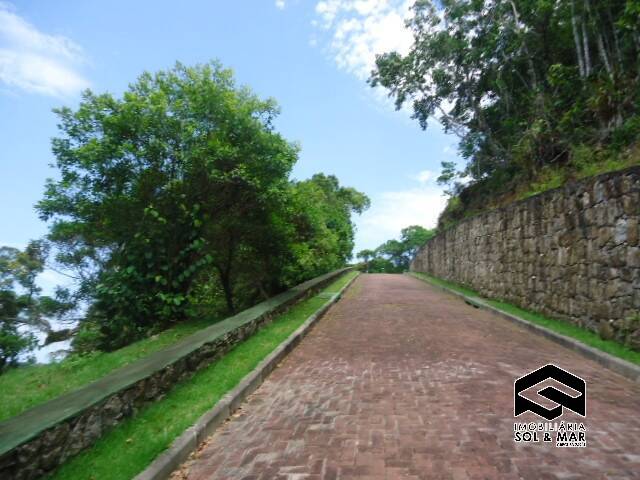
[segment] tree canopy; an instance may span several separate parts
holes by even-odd
[[[622,149],[637,141],[640,130],[640,91],[638,81],[640,77],[640,2],[636,0],[615,0],[604,2],[588,0],[519,0],[497,1],[463,0],[418,0],[413,7],[413,16],[408,24],[414,35],[413,45],[405,56],[392,51],[378,55],[370,83],[385,87],[399,108],[408,102],[413,108],[413,117],[426,129],[430,118],[437,118],[445,129],[460,137],[459,150],[468,163],[459,173],[454,162],[444,162],[440,181],[454,184],[452,194],[459,194],[464,188],[456,179],[464,178],[467,189],[485,183],[485,190],[505,191],[519,181],[530,182],[548,168],[569,165],[576,170],[584,160],[598,161],[597,152],[604,148]]]
[[[48,181],[44,198],[36,205],[42,219],[52,224],[48,238],[55,247],[57,263],[73,271],[80,283],[79,292],[91,303],[80,339],[95,338],[100,348],[111,349],[191,316],[196,306],[222,296],[228,313],[312,276],[345,264],[353,246],[352,212],[359,213],[369,205],[367,197],[353,189],[342,187],[334,176],[318,175],[307,181],[290,182],[289,174],[298,157],[298,147],[284,139],[272,126],[279,109],[273,99],[261,100],[247,88],[236,87],[232,72],[215,63],[193,67],[177,64],[172,70],[143,74],[120,98],[86,91],[78,109],[58,108],[61,135],[52,142],[61,179]]]

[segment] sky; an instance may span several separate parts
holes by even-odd
[[[357,227],[355,252],[398,237],[401,228],[414,224],[433,227],[446,201],[435,182],[442,160],[456,160],[456,138],[444,134],[436,123],[423,132],[407,110],[395,111],[384,91],[370,88],[366,81],[377,53],[395,50],[405,53],[413,38],[404,25],[411,2],[392,0],[187,0],[180,2],[160,0],[59,1],[29,0],[0,1],[0,234],[0,245],[23,247],[29,240],[43,236],[48,229],[35,212],[34,205],[42,196],[45,179],[56,176],[49,142],[57,133],[57,120],[51,109],[62,106],[77,107],[82,89],[120,94],[143,72],[171,68],[176,61],[191,65],[216,59],[234,71],[238,83],[252,88],[259,96],[276,98],[282,110],[275,127],[289,140],[298,142],[302,149],[292,177],[303,180],[318,172],[337,175],[342,185],[354,187],[370,196],[372,207],[356,220]],[[46,272],[42,281],[45,288],[61,280],[52,272]]]

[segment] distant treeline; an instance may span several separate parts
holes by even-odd
[[[300,282],[345,265],[352,255],[354,231],[351,215],[369,208],[369,198],[354,189],[341,186],[335,176],[318,174],[307,180],[293,181],[288,177],[298,157],[298,148],[275,131],[273,124],[279,110],[274,100],[257,98],[249,89],[236,86],[231,72],[214,63],[190,68],[179,64],[169,71],[143,75],[120,97],[86,91],[78,109],[58,108],[60,135],[52,141],[59,178],[47,182],[44,198],[36,206],[39,216],[51,226],[48,236],[22,251],[7,247],[0,249],[0,368],[16,362],[19,354],[32,348],[35,340],[20,325],[46,328],[47,318],[70,316],[80,304],[85,306],[73,344],[76,351],[114,349],[195,316],[233,313]],[[77,288],[71,291],[60,289],[54,297],[41,296],[34,278],[49,266],[74,278]]]
[[[375,249],[366,249],[358,252],[357,257],[362,260],[361,269],[369,273],[400,273],[409,270],[411,262],[415,257],[420,248],[422,248],[428,240],[437,234],[435,229],[427,229],[421,226],[414,225],[401,229],[400,240],[391,239],[383,243]]]

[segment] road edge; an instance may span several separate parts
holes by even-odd
[[[415,275],[408,271],[408,275],[426,283],[445,292],[456,296],[462,299],[468,304],[474,307],[489,311],[497,315],[551,340],[578,353],[591,360],[623,376],[628,379],[636,382],[640,382],[640,366],[634,364],[585,344],[577,340],[533,323],[518,316],[503,311],[488,304],[478,297],[471,297],[459,292],[441,285],[436,284],[425,278]]]
[[[266,357],[230,391],[226,394],[215,404],[213,408],[201,416],[194,425],[188,428],[177,438],[173,442],[169,448],[153,460],[151,464],[134,478],[134,480],[165,480],[188,458],[190,454],[226,420],[232,415],[251,393],[255,391],[269,375],[300,342],[311,329],[342,296],[345,291],[361,274],[357,274],[313,314],[284,341],[278,346]]]

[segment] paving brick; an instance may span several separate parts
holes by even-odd
[[[640,386],[544,338],[531,333],[491,313],[474,308],[412,277],[395,275],[363,275],[244,404],[241,413],[223,425],[173,477],[189,479],[316,479],[320,480],[381,479],[582,479],[640,478]],[[586,449],[557,448],[552,445],[520,445],[513,442],[513,421],[541,421],[531,413],[513,418],[513,383],[516,378],[547,363],[554,363],[587,380],[587,418],[567,413],[561,419],[584,422],[588,428]]]

